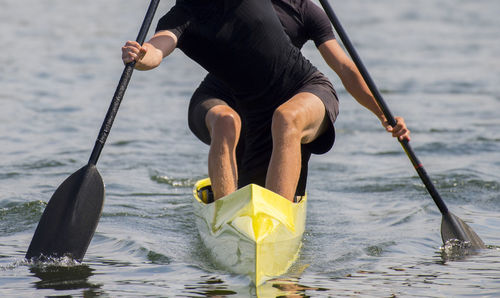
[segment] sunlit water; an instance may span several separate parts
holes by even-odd
[[[187,297],[219,296],[242,297],[257,295],[265,297],[293,295],[319,297],[350,296],[381,297],[446,297],[469,296],[492,297],[500,295],[500,58],[500,21],[498,0],[380,1],[330,1],[394,114],[404,116],[413,134],[412,145],[450,209],[479,234],[490,249],[466,256],[441,248],[440,214],[398,143],[382,130],[376,119],[347,95],[336,76],[327,68],[311,43],[306,46],[304,54],[332,79],[340,95],[341,111],[337,124],[337,139],[334,149],[326,155],[313,157],[310,164],[308,220],[300,258],[287,275],[255,289],[246,277],[229,274],[211,263],[194,226],[189,194],[195,181],[207,175],[206,164],[207,147],[191,135],[186,120],[188,98],[205,72],[177,51],[159,69],[149,72],[135,72],[97,167],[106,185],[106,202],[97,230],[82,264],[67,259],[48,264],[32,264],[23,258],[45,205],[57,186],[87,161],[122,70],[120,48],[125,40],[135,38],[147,6],[147,1],[90,1],[4,0],[0,12],[0,29],[3,52],[0,56],[0,278],[0,297],[32,297],[64,295],[92,297],[180,296]],[[162,1],[156,19],[172,5],[173,1]]]

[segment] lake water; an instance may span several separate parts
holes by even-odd
[[[60,263],[56,266],[30,266],[23,258],[46,203],[63,180],[86,163],[123,67],[119,50],[125,40],[135,38],[149,2],[145,1],[126,1],[1,0],[0,33],[2,44],[0,85],[0,297],[74,296],[133,297],[277,296],[312,297],[356,296],[365,297],[492,297],[500,295],[500,47],[499,0],[330,1],[394,114],[403,116],[412,132],[412,145],[451,211],[469,224],[490,248],[473,255],[453,258],[441,251],[440,226],[441,216],[399,144],[386,133],[375,118],[350,97],[310,42],[302,52],[330,78],[338,90],[341,103],[335,147],[328,154],[313,157],[310,163],[308,219],[300,258],[288,274],[255,290],[246,277],[226,273],[210,262],[193,223],[190,192],[195,181],[207,175],[206,159],[208,148],[193,136],[187,126],[187,100],[206,72],[177,51],[159,68],[150,72],[135,72],[97,166],[106,184],[106,199],[101,220],[82,264]],[[173,1],[162,1],[154,22],[173,5]]]

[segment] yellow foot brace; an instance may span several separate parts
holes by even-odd
[[[198,196],[204,203],[208,204],[214,202],[214,197],[213,192],[211,188],[211,186],[206,186],[198,190]]]

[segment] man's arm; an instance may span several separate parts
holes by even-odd
[[[136,61],[135,68],[139,70],[149,70],[159,66],[163,58],[169,55],[176,48],[177,42],[177,38],[175,34],[167,30],[156,32],[156,34],[148,41],[141,45],[135,41],[127,41],[125,45],[122,48],[122,61],[126,64],[135,60]]]
[[[397,124],[395,127],[391,127],[387,122],[387,120],[361,75],[354,63],[346,54],[335,39],[331,39],[319,45],[318,49],[326,62],[338,75],[347,91],[363,106],[372,112],[381,122],[388,132],[392,133],[394,137],[398,137],[400,140],[405,139],[410,140],[409,131],[404,123],[404,119],[400,117],[396,117]]]

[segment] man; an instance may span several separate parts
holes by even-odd
[[[308,161],[311,153],[320,154],[327,152],[332,146],[335,137],[333,124],[338,113],[338,103],[335,92],[329,81],[295,50],[281,28],[276,28],[280,22],[296,47],[300,48],[309,39],[313,39],[326,62],[338,73],[347,89],[358,101],[376,115],[389,132],[400,138],[409,138],[409,133],[402,118],[398,118],[398,126],[390,127],[353,63],[345,54],[335,40],[327,17],[321,9],[308,0],[274,0],[272,4],[268,1],[237,0],[221,1],[186,0],[177,2],[173,9],[160,20],[155,36],[141,47],[135,42],[128,42],[122,49],[124,62],[137,61],[136,68],[147,70],[155,67],[177,46],[211,73],[191,98],[189,113],[190,127],[197,137],[210,145],[209,160],[209,174],[216,200],[249,183],[258,183],[290,200],[297,195],[304,195]],[[275,9],[279,17],[279,23],[274,12],[271,7]]]

